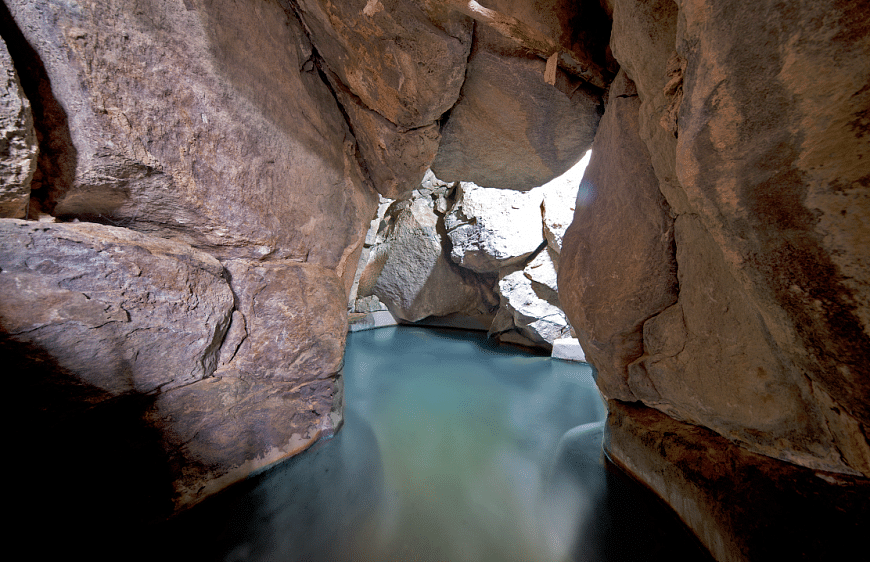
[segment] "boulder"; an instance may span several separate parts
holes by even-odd
[[[0,218],[26,218],[31,188],[31,183],[37,162],[38,148],[29,101],[24,93],[4,41],[0,38],[0,71],[3,77],[0,81]]]
[[[40,167],[38,202],[57,216],[105,222],[181,241],[206,250],[221,259],[298,259],[336,269],[350,284],[355,258],[376,200],[357,163],[355,143],[332,93],[315,70],[305,66],[313,50],[296,17],[287,13],[277,0],[249,4],[223,0],[142,3],[129,0],[100,0],[88,3],[65,2],[42,4],[16,0],[6,3],[23,36],[35,51],[21,64],[44,65],[44,76],[27,92],[34,105],[55,110],[52,119],[38,121],[51,145],[43,147],[59,165]]]
[[[0,220],[0,295],[0,320],[4,337],[33,346],[50,356],[60,371],[69,373],[77,385],[95,388],[103,399],[129,393],[148,394],[190,384],[212,375],[217,366],[219,350],[230,321],[233,307],[233,294],[223,275],[223,267],[213,257],[183,244],[114,227],[92,224],[51,224],[5,219]]]
[[[479,273],[496,273],[501,268],[522,262],[538,249],[544,241],[541,214],[542,195],[538,192],[524,193],[492,188],[482,188],[472,183],[462,182],[457,191],[456,200],[444,221],[452,247],[450,254],[452,260],[463,267]]]
[[[509,267],[503,269],[499,276],[498,291],[501,298],[501,305],[498,318],[490,329],[490,333],[502,333],[512,330],[516,331],[534,346],[551,347],[555,340],[570,336],[570,328],[564,313],[559,306],[558,294],[556,288],[556,276],[552,251],[546,248],[540,252],[522,269]]]
[[[487,187],[526,190],[539,186],[566,171],[589,149],[601,114],[600,91],[560,73],[560,79],[554,86],[544,81],[545,60],[504,46],[497,38],[487,40],[494,32],[483,28],[477,34],[478,40],[470,58],[459,102],[453,108],[442,130],[441,146],[431,168],[438,177],[447,181],[468,181]]]
[[[492,292],[491,281],[483,280],[470,271],[464,270],[451,262],[444,248],[442,219],[435,211],[435,202],[428,196],[395,203],[387,213],[388,223],[383,235],[385,243],[375,249],[367,271],[362,275],[375,280],[372,291],[389,309],[396,318],[412,322],[431,316],[444,316],[457,313],[473,317],[491,318],[497,306],[497,298]]]
[[[231,259],[226,266],[237,304],[214,378],[161,394],[146,415],[151,424],[163,429],[163,444],[177,476],[174,483],[176,505],[182,507],[196,502],[259,469],[300,452],[322,437],[333,435],[343,420],[343,399],[340,373],[347,330],[347,317],[342,283],[333,271],[318,266],[285,261],[262,262]]]
[[[637,399],[626,383],[628,365],[643,354],[643,322],[676,302],[677,296],[676,266],[674,257],[673,224],[667,203],[659,190],[659,183],[649,160],[649,154],[638,132],[639,98],[627,89],[612,88],[607,109],[597,134],[590,161],[579,189],[574,220],[566,232],[561,257],[558,283],[560,300],[590,361],[598,370],[597,383],[605,397],[631,401]]]

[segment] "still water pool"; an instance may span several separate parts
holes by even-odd
[[[305,453],[198,506],[172,523],[175,533],[187,537],[199,560],[349,562],[385,561],[458,562],[470,561],[657,560],[705,560],[706,554],[666,508],[641,487],[604,461],[601,448],[605,410],[588,366],[541,357],[498,345],[481,334],[408,327],[396,327],[349,334],[344,373],[346,406],[344,427],[331,439],[319,443]]]

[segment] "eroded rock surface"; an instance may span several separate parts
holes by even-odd
[[[95,387],[109,397],[131,392],[146,394],[188,384],[212,375],[217,365],[218,353],[233,310],[233,295],[223,275],[223,267],[212,256],[179,243],[118,228],[87,223],[73,224],[48,224],[6,219],[0,221],[0,319],[4,336],[38,347],[54,358],[60,368],[75,375],[81,385]]]
[[[29,101],[24,94],[19,79],[4,41],[0,37],[0,73],[4,76],[0,80],[0,218],[26,218],[33,175],[36,168],[38,147]]]

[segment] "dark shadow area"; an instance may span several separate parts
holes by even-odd
[[[74,182],[77,163],[77,151],[72,141],[67,114],[54,95],[48,73],[39,55],[28,42],[13,18],[4,2],[0,2],[0,34],[6,44],[16,69],[23,90],[30,102],[39,148],[37,167],[31,185],[31,207],[35,204],[43,211],[52,214],[55,205],[70,189]]]
[[[31,552],[49,555],[80,553],[98,557],[110,556],[120,548],[129,548],[133,536],[138,537],[144,526],[167,517],[172,511],[172,480],[158,430],[145,424],[141,415],[152,406],[153,398],[141,395],[111,397],[99,389],[83,384],[61,368],[46,352],[32,345],[16,341],[0,333],[0,363],[6,376],[14,428],[12,440],[15,445],[7,450],[7,468],[13,466],[11,486],[11,511],[21,532],[31,536],[35,527],[48,534]]]

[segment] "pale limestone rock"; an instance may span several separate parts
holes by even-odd
[[[557,339],[569,336],[570,328],[564,313],[559,307],[558,295],[555,287],[556,275],[550,252],[545,249],[537,254],[523,269],[513,268],[504,268],[499,276],[498,291],[501,297],[501,306],[498,319],[490,330],[491,333],[498,333],[512,328],[535,345],[549,347]]]
[[[434,211],[434,202],[431,197],[420,197],[410,200],[396,203],[388,212],[389,223],[383,234],[385,242],[374,251],[375,255],[363,277],[373,280],[372,291],[389,309],[394,316],[402,320],[414,322],[430,316],[442,316],[457,313],[475,317],[492,317],[497,300],[488,285],[471,272],[464,271],[449,260],[444,250],[439,223],[441,219]],[[361,281],[361,287],[368,284]]]
[[[471,183],[461,182],[452,210],[445,217],[445,226],[452,246],[451,259],[463,267],[479,273],[493,273],[504,267],[522,262],[541,246],[544,241],[541,214],[541,204],[542,196],[540,192],[524,193],[492,188],[483,188]]]
[[[577,338],[561,338],[553,341],[552,348],[551,357],[569,361],[586,362],[585,353]]]
[[[14,341],[33,345],[52,357],[59,370],[72,376],[78,385],[96,388],[108,397],[132,392],[146,394],[186,385],[212,375],[217,365],[218,352],[230,321],[234,297],[223,275],[223,268],[213,257],[183,244],[114,227],[86,223],[54,224],[5,219],[0,220],[0,321],[3,333]]]
[[[4,41],[0,39],[0,117],[0,218],[26,218],[30,197],[31,183],[37,162],[38,146],[29,101],[24,94],[16,71]]]

